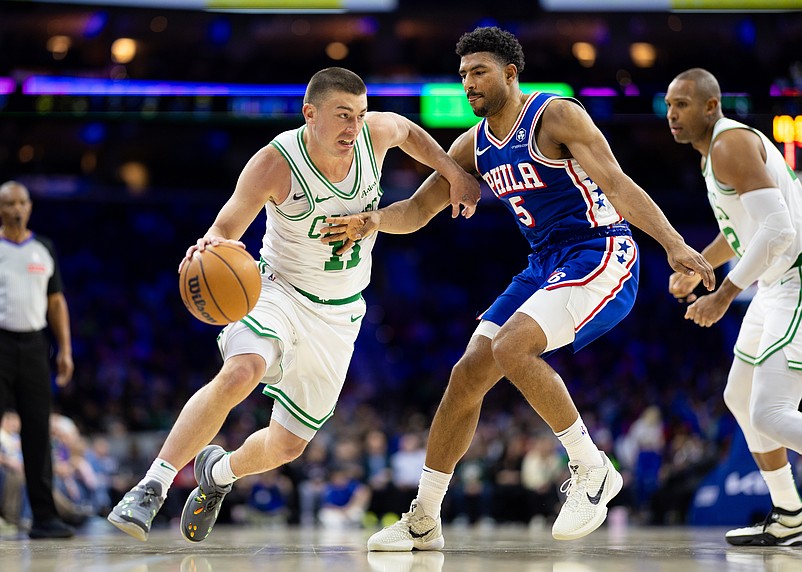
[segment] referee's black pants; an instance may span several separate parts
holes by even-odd
[[[52,489],[52,457],[50,433],[50,417],[52,401],[51,378],[49,360],[50,343],[45,331],[26,333],[12,332],[0,329],[0,415],[13,404],[20,417],[21,425],[21,443],[28,494],[35,522],[42,522],[57,516]]]

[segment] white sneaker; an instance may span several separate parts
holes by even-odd
[[[404,552],[414,550],[441,550],[444,546],[444,539],[442,533],[441,518],[434,519],[424,514],[415,499],[412,503],[409,512],[403,513],[401,519],[392,525],[377,532],[370,537],[367,545],[368,551],[385,551]]]
[[[739,546],[793,546],[802,545],[802,509],[792,512],[774,506],[763,522],[751,526],[728,531],[725,535],[725,539],[729,544]]]
[[[603,466],[590,468],[583,464],[575,462],[569,462],[571,477],[561,486],[560,491],[568,495],[552,528],[552,536],[558,540],[571,540],[583,537],[597,529],[606,519],[608,502],[619,493],[623,485],[623,479],[604,453],[600,452],[604,462]]]

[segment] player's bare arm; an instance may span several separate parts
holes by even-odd
[[[436,170],[427,178],[410,198],[399,201],[375,211],[368,211],[348,216],[327,218],[326,222],[331,225],[323,230],[324,235],[321,240],[326,244],[341,241],[346,241],[337,254],[342,254],[350,248],[355,241],[366,237],[375,232],[381,231],[390,234],[409,234],[423,227],[438,213],[451,203],[451,184]],[[474,173],[473,130],[469,130],[455,140],[448,152],[453,159],[465,172]]]
[[[765,168],[765,151],[758,136],[752,132],[744,129],[735,129],[723,133],[716,139],[711,149],[711,159],[714,165],[717,179],[722,183],[733,187],[742,199],[745,207],[761,228],[755,236],[744,255],[730,274],[731,275],[744,265],[754,269],[746,283],[755,279],[773,262],[766,259],[766,248],[759,245],[760,241],[764,239],[770,244],[783,238],[779,235],[761,237],[761,233],[775,231],[767,229],[763,230],[764,223],[759,212],[751,212],[749,200],[743,198],[753,191],[775,187]],[[736,284],[728,275],[722,282],[717,291],[710,295],[701,297],[687,309],[685,317],[704,327],[709,327],[721,319],[735,298],[748,284]],[[790,216],[787,222],[790,228]]]
[[[232,195],[220,210],[214,222],[204,235],[189,248],[179,266],[179,273],[183,265],[188,262],[196,251],[202,251],[209,245],[215,245],[225,242],[245,248],[245,246],[239,239],[267,202],[272,201],[279,204],[285,200],[289,192],[291,184],[289,164],[273,146],[269,145],[259,150],[247,163],[240,175]]]
[[[385,149],[397,146],[410,156],[419,162],[430,167],[445,178],[450,183],[450,202],[452,206],[452,217],[458,216],[462,207],[462,215],[469,219],[474,213],[481,194],[479,183],[474,176],[470,175],[451,157],[442,148],[433,137],[418,125],[400,115],[393,113],[380,113],[376,112],[367,114],[366,120],[377,147],[383,144]]]
[[[538,144],[542,140],[551,144],[552,149],[559,149],[563,144],[595,183],[600,187],[616,209],[623,217],[658,241],[666,251],[669,264],[675,271],[690,275],[698,272],[705,287],[711,291],[715,285],[715,277],[712,268],[702,255],[687,245],[682,237],[669,222],[661,210],[645,191],[623,172],[603,135],[581,107],[567,100],[556,100],[549,104],[544,113],[542,130],[538,138]]]

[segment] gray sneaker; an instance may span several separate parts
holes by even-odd
[[[211,472],[213,465],[227,453],[222,447],[215,445],[209,445],[202,450],[195,459],[194,472],[198,485],[189,496],[185,504],[181,517],[181,532],[186,539],[193,542],[199,542],[205,539],[210,533],[218,516],[223,498],[232,489],[232,485],[220,486],[216,485],[212,479]]]
[[[133,537],[143,542],[147,540],[153,519],[161,507],[164,501],[161,484],[152,479],[143,485],[137,485],[127,493],[123,497],[108,515],[107,520],[119,529]]]

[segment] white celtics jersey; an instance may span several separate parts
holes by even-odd
[[[796,260],[802,251],[802,185],[794,172],[785,161],[782,155],[773,143],[762,133],[746,125],[727,118],[720,118],[715,125],[710,147],[720,133],[733,129],[749,129],[760,137],[766,152],[766,169],[775,185],[779,188],[789,209],[794,226],[797,233],[793,242],[782,256],[778,257],[777,261],[761,275],[760,280],[769,283],[781,276]],[[708,198],[718,222],[719,228],[729,242],[733,250],[739,258],[743,256],[758,229],[758,225],[746,212],[737,193],[733,188],[722,185],[715,177],[715,166],[708,151],[703,171],[708,193]]]
[[[279,134],[271,143],[284,157],[291,169],[291,189],[286,199],[278,206],[269,201],[266,205],[267,224],[260,254],[270,268],[308,297],[324,303],[337,303],[358,295],[368,285],[371,271],[371,254],[377,233],[357,242],[352,249],[341,256],[335,253],[342,243],[328,245],[321,242],[321,230],[328,216],[347,215],[377,209],[382,192],[379,182],[381,173],[375,159],[368,127],[365,123],[355,141],[352,165],[345,180],[333,184],[317,169],[308,153],[303,140],[305,126]]]

